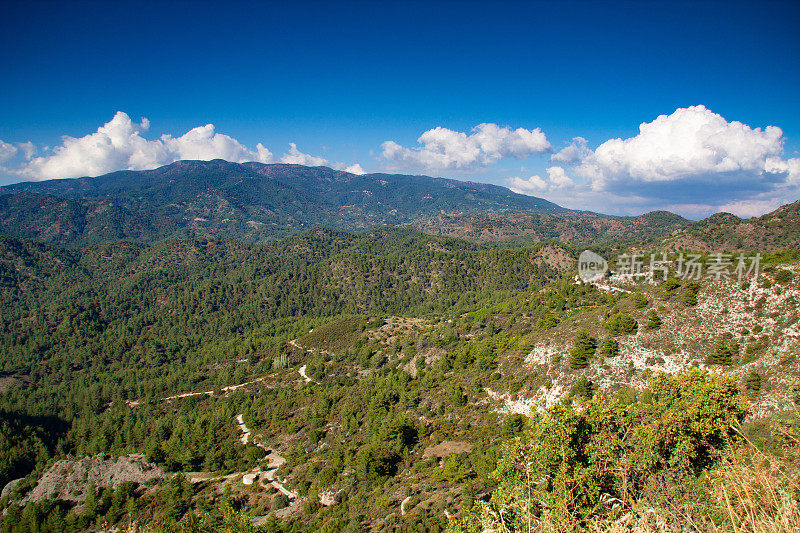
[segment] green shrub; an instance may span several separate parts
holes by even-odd
[[[649,496],[651,504],[660,504],[672,509],[680,501],[695,502],[707,497],[711,489],[705,471],[716,464],[723,450],[739,438],[733,427],[743,420],[747,407],[734,378],[694,370],[675,375],[661,374],[652,378],[646,400],[628,404],[597,395],[578,410],[563,402],[533,418],[523,437],[508,441],[502,448],[494,478],[498,485],[489,504],[477,503],[452,530],[474,532],[492,529],[507,531],[527,531],[532,520],[546,524],[551,531],[573,531],[582,529],[596,518],[612,517],[630,503]]]
[[[523,432],[527,418],[524,415],[516,413],[509,416],[503,421],[503,434],[508,437],[511,437],[519,435]]]
[[[717,342],[713,350],[706,360],[707,364],[712,364],[731,365],[734,353],[730,344],[723,339],[717,340]]]
[[[753,370],[747,377],[744,382],[745,388],[753,392],[757,392],[761,389],[762,381],[762,377],[757,371]]]
[[[571,395],[579,397],[587,400],[592,398],[593,394],[598,390],[595,384],[584,376],[580,376],[582,377],[576,382],[571,391]]]
[[[637,292],[632,296],[632,301],[635,307],[639,309],[645,308],[650,303],[643,293]]]
[[[636,320],[629,315],[622,313],[617,313],[608,319],[605,324],[606,327],[612,335],[631,334],[635,333],[638,328],[638,324]]]
[[[282,493],[279,493],[273,497],[273,510],[279,510],[288,507],[290,502],[288,496]]]
[[[663,282],[662,286],[667,292],[671,292],[677,289],[681,285],[680,281],[676,278],[669,278]]]
[[[696,282],[689,282],[683,289],[681,298],[682,302],[685,306],[690,307],[697,305],[698,302],[697,297],[701,287],[700,283]]]

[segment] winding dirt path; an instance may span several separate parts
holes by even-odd
[[[298,369],[299,375],[303,378],[305,382],[318,384],[318,382],[309,377],[306,372],[307,365],[303,365]],[[297,343],[297,339],[293,339],[287,343],[297,349],[301,350],[307,353],[313,352],[314,351],[301,345]],[[331,354],[325,350],[319,350],[323,353]]]
[[[306,371],[307,365],[304,365],[300,367],[298,371],[301,376],[307,383],[312,382],[316,383],[316,381],[312,380],[306,373]]]
[[[400,507],[401,511],[401,516],[405,516],[407,512],[406,510],[406,506],[409,502],[413,496],[409,496],[402,500]]]
[[[203,395],[212,396],[215,394],[215,390],[206,390],[208,391],[188,392],[170,396],[160,398],[159,401],[169,401],[184,398]],[[270,376],[262,376],[262,377],[249,381],[233,385],[225,386],[220,389],[223,394],[234,391],[240,388],[257,383],[262,382]],[[127,400],[126,402],[129,407],[133,408],[137,406],[141,403],[141,400]]]
[[[266,457],[268,461],[267,468],[263,473],[268,481],[274,488],[289,498],[290,502],[296,501],[298,497],[297,493],[292,492],[285,487],[282,482],[278,480],[275,473],[278,468],[285,463],[285,458],[281,456],[274,450],[269,448],[263,443],[254,438],[252,443],[270,453]],[[239,428],[242,432],[240,439],[243,444],[247,444],[251,437],[252,433],[244,421],[243,414],[238,414],[235,419]],[[259,468],[249,472],[258,474],[262,473],[261,469]]]

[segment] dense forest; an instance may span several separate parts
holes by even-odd
[[[604,391],[584,376],[587,366],[619,361],[620,344],[640,331],[660,331],[667,306],[691,311],[707,286],[671,278],[635,292],[607,291],[573,281],[574,250],[557,242],[498,248],[396,228],[378,228],[357,233],[320,228],[270,243],[193,239],[140,243],[121,240],[73,250],[13,237],[0,237],[0,446],[0,487],[11,483],[0,500],[3,531],[82,531],[115,525],[131,529],[203,531],[473,531],[501,527],[523,531],[534,521],[541,530],[585,529],[647,505],[660,509],[673,502],[696,523],[726,525],[737,520],[719,513],[719,500],[686,497],[678,501],[675,494],[705,494],[724,465],[746,467],[748,439],[794,465],[797,419],[782,418],[756,424],[745,420],[749,403],[769,376],[721,377],[695,370],[672,377],[655,377],[644,390],[621,384]],[[68,477],[85,456],[108,467],[116,456],[147,463],[153,478],[106,485],[92,478],[73,488],[34,499],[41,475]],[[571,380],[561,402],[529,417],[495,408],[490,394],[500,394],[512,403],[554,383],[560,372]],[[570,356],[551,360],[552,371],[532,370],[524,364],[535,345],[545,336],[568,337]],[[766,350],[721,340],[725,358],[706,361],[721,369],[748,362]],[[791,253],[765,257],[772,285],[787,290],[796,282],[793,272],[777,266],[798,259]],[[775,341],[753,331],[752,346]],[[256,484],[243,484],[245,472],[260,477]]]
[[[222,394],[221,388],[294,365],[306,357],[286,344],[325,318],[344,314],[373,317],[404,313],[430,317],[475,309],[475,304],[543,286],[561,275],[541,259],[542,246],[511,250],[484,249],[461,241],[427,237],[409,230],[377,229],[359,235],[319,229],[275,243],[252,245],[229,241],[166,241],[150,245],[121,242],[73,251],[13,238],[0,238],[0,278],[2,282],[2,349],[0,368],[7,384],[2,399],[2,435],[5,451],[0,469],[0,485],[42,468],[55,456],[140,452],[169,471],[241,470],[259,458],[258,448],[242,449],[232,417],[242,411],[260,421],[277,420],[276,432],[298,425],[290,416],[298,399],[291,389],[267,391],[255,399],[246,394]],[[383,372],[360,384],[345,375],[335,387],[337,399],[347,398],[353,413],[364,412],[355,397],[373,398],[376,389],[391,399],[370,417],[384,430],[391,406],[405,395],[401,373],[369,354],[375,347],[366,346],[356,353],[348,346],[347,358]],[[189,397],[165,406],[159,399],[175,393],[200,390],[219,391],[215,398]],[[350,448],[358,450],[361,443],[354,441]],[[262,405],[267,412],[254,416]]]

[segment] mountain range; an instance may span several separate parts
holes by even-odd
[[[341,229],[359,229],[381,225],[402,224],[426,215],[504,209],[524,212],[561,213],[569,211],[545,200],[518,194],[499,186],[420,176],[379,174],[357,175],[328,168],[295,165],[248,163],[240,164],[215,159],[211,161],[181,161],[153,170],[116,172],[102,176],[13,184],[0,189],[0,215],[3,232],[68,245],[123,238],[152,240],[173,235],[199,237],[233,237],[249,240],[274,239],[297,233],[310,227],[323,225]]]
[[[233,238],[250,242],[277,240],[320,225],[343,230],[359,230],[379,226],[407,226],[427,233],[479,242],[528,243],[556,240],[575,246],[613,247],[655,241],[672,249],[684,247],[699,250],[724,249],[783,248],[797,245],[800,205],[796,202],[759,218],[744,220],[728,213],[719,213],[697,223],[667,211],[656,211],[637,216],[613,216],[567,209],[544,199],[515,193],[501,186],[425,176],[393,174],[353,174],[324,167],[281,164],[233,163],[221,160],[203,161],[185,160],[152,170],[115,172],[100,176],[21,183],[0,187],[0,233],[72,247],[122,240],[152,242],[165,238]]]

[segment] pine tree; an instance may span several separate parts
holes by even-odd
[[[98,496],[96,487],[94,482],[90,481],[87,486],[84,507],[84,515],[90,517],[94,517],[97,511],[97,500]]]
[[[622,313],[617,313],[608,319],[605,324],[607,328],[612,335],[628,334],[632,334],[636,332],[638,328],[638,324],[636,320],[629,315]]]
[[[588,380],[585,376],[581,376],[581,378],[577,381],[572,390],[572,394],[575,396],[581,397],[585,399],[591,399],[593,395],[597,388],[592,381]]]
[[[662,320],[655,310],[651,309],[648,313],[647,317],[647,321],[644,327],[649,330],[656,330],[660,328],[662,324]]]
[[[571,368],[576,369],[585,368],[588,364],[590,359],[594,354],[597,348],[597,340],[590,335],[586,330],[580,330],[577,335],[574,347],[571,351],[569,363]]]
[[[641,292],[636,292],[633,296],[633,303],[636,308],[641,309],[647,306],[649,302],[647,298]]]
[[[745,380],[744,384],[746,389],[753,392],[757,392],[761,389],[762,380],[761,376],[757,371],[753,370],[748,376]]]
[[[708,356],[707,361],[708,364],[715,364],[728,365],[732,363],[733,352],[729,344],[724,339],[720,339],[716,344],[713,352]]]
[[[619,353],[619,344],[613,337],[609,336],[603,340],[600,346],[600,352],[603,357],[616,357]]]

